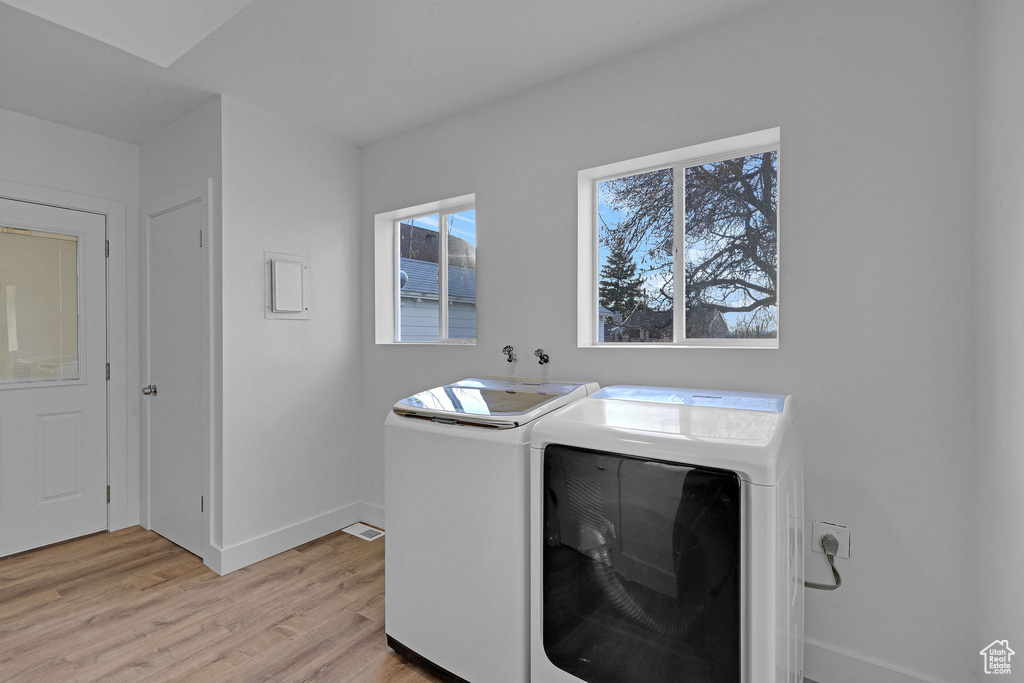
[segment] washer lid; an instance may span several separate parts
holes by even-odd
[[[506,378],[468,378],[451,384],[423,391],[400,401],[394,406],[394,412],[402,416],[423,418],[441,422],[448,422],[498,428],[512,428],[531,421],[577,398],[581,398],[597,390],[597,383],[563,382]]]

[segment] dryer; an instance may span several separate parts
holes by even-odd
[[[531,459],[531,666],[534,683],[560,683],[581,681],[727,683],[802,682],[803,598],[802,462],[790,397],[781,395],[613,385],[538,421],[533,431]]]
[[[529,680],[529,569],[528,548],[530,435],[536,420],[598,390],[597,383],[497,378],[471,378],[418,393],[397,403],[385,421],[385,498],[386,512],[385,629],[389,646],[407,657],[423,659],[461,679],[475,683],[524,683]]]

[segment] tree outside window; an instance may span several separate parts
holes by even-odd
[[[778,220],[778,150],[768,150],[708,163],[684,164],[598,181],[599,303],[614,314],[602,340],[608,342],[671,342],[680,339],[772,339],[778,336]],[[676,305],[683,305],[684,335],[672,330]],[[674,246],[679,240],[683,245],[681,263]],[[683,290],[675,292],[675,279],[683,279]]]

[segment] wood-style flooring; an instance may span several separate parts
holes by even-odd
[[[227,575],[218,576],[193,555],[150,531],[135,527],[112,533],[103,533],[0,559],[0,680],[39,683],[74,681],[230,681],[431,682],[441,680],[389,650],[384,635],[384,540],[366,541],[340,531]]]

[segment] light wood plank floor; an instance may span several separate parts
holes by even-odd
[[[229,681],[434,682],[440,680],[397,655],[386,646],[384,630],[384,541],[368,542],[340,531],[222,577],[205,567],[200,559],[139,526],[115,532],[98,534],[0,560],[0,681],[52,682],[77,681]]]

